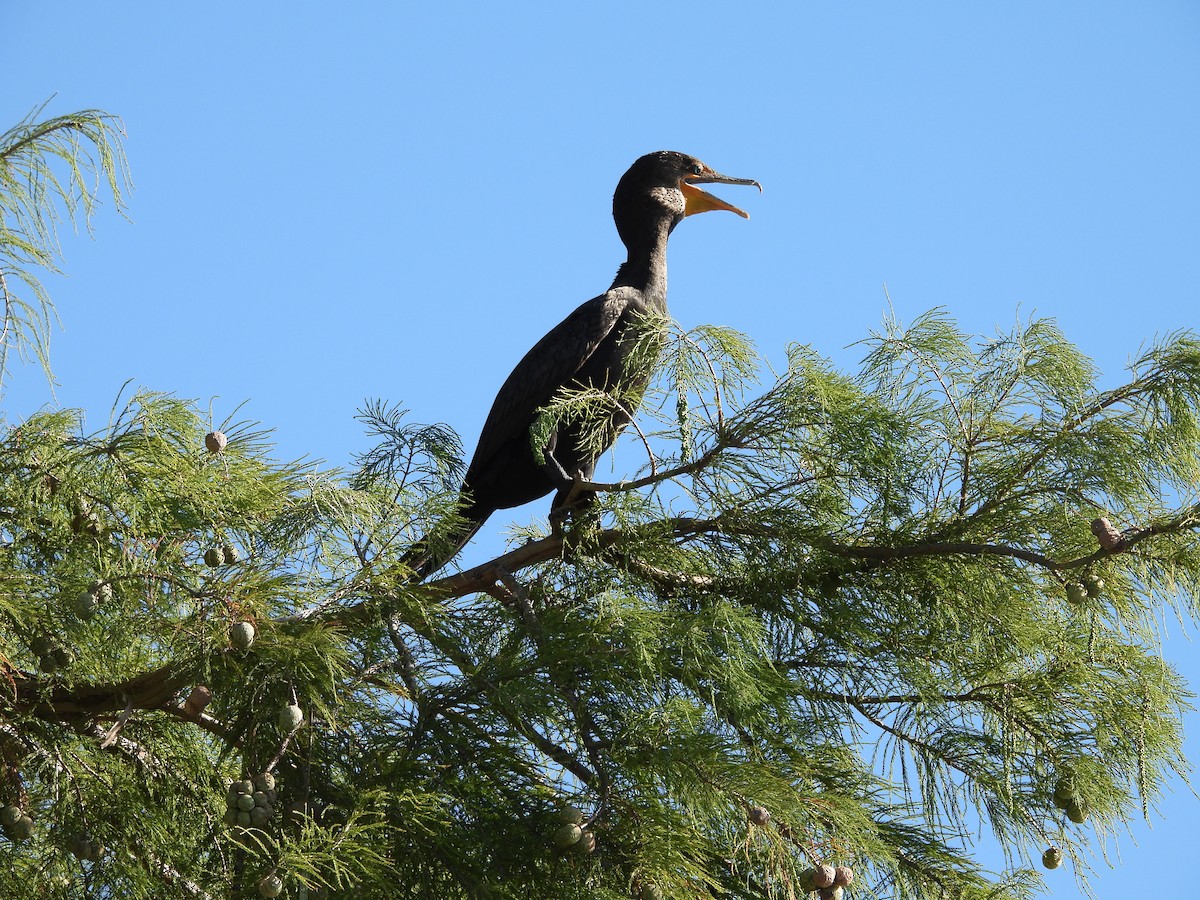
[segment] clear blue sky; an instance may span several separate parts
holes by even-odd
[[[314,456],[341,466],[366,445],[353,413],[367,396],[403,402],[416,421],[448,421],[471,447],[497,386],[529,345],[574,306],[606,288],[623,254],[609,217],[612,187],[632,159],[652,149],[681,149],[732,175],[759,179],[765,193],[719,189],[752,219],[716,214],[687,220],[672,237],[671,312],[686,325],[716,323],[744,330],[776,361],[789,341],[808,342],[846,368],[860,359],[852,344],[883,318],[887,293],[902,320],[943,305],[969,330],[989,333],[1032,313],[1054,317],[1115,382],[1125,361],[1153,336],[1200,325],[1200,5],[1191,0],[1132,2],[595,4],[401,4],[227,3],[189,4],[5,3],[0,10],[0,129],[56,93],[49,114],[97,106],[124,117],[134,178],[130,223],[101,214],[94,241],[63,234],[68,278],[50,281],[64,326],[52,343],[56,398],[33,367],[17,372],[4,402],[10,422],[49,402],[86,409],[98,429],[123,381],[213,402],[218,420],[246,399],[246,414],[276,429],[280,457]],[[1200,802],[1179,784],[1152,831],[1138,823],[1093,883],[1099,897],[1192,895],[1191,853]],[[1196,648],[1171,627],[1167,656],[1200,684]],[[541,507],[493,518],[481,547],[495,546],[507,522],[545,513]],[[1080,897],[1066,868],[1047,876],[1054,898]]]

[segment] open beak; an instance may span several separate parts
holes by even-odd
[[[686,175],[680,181],[679,186],[685,197],[685,216],[709,211],[722,210],[730,211],[744,218],[750,218],[746,212],[695,186],[697,184],[719,183],[723,184],[752,185],[762,191],[761,185],[756,181],[725,176],[707,168],[701,175]]]

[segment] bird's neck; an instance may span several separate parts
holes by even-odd
[[[642,293],[649,305],[665,313],[666,309],[667,275],[667,246],[669,236],[675,224],[670,218],[657,218],[647,223],[645,228],[633,235],[627,244],[628,255],[626,261],[621,265],[613,282],[613,287],[631,287]]]

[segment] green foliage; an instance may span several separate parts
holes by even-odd
[[[0,136],[0,304],[0,389],[7,371],[9,349],[36,357],[49,376],[47,345],[53,312],[48,297],[36,270],[55,272],[58,253],[56,227],[64,216],[75,225],[81,220],[88,226],[103,191],[111,193],[117,210],[125,209],[124,192],[131,187],[123,149],[119,120],[98,110],[86,110],[64,116],[38,120],[44,105]],[[23,284],[30,296],[23,296],[17,284]]]
[[[1191,695],[1160,654],[1156,621],[1164,606],[1192,616],[1199,583],[1200,340],[1175,334],[1141,354],[1123,385],[1100,388],[1094,366],[1047,320],[978,342],[937,311],[904,328],[892,321],[867,341],[861,372],[841,373],[809,347],[791,347],[784,372],[760,389],[761,361],[741,334],[653,323],[636,349],[658,378],[621,399],[583,390],[555,399],[539,428],[577,416],[601,443],[641,399],[640,427],[627,436],[645,467],[626,482],[594,486],[600,503],[563,533],[533,534],[490,563],[418,586],[403,563],[411,542],[453,511],[461,467],[458,439],[446,426],[411,426],[398,408],[375,402],[361,414],[374,445],[348,474],[273,459],[266,436],[251,423],[224,421],[225,449],[205,448],[212,425],[194,403],[144,390],[119,403],[106,429],[86,435],[76,412],[43,412],[0,434],[0,799],[34,818],[31,838],[0,838],[0,895],[7,897],[255,897],[260,878],[279,876],[287,897],[514,898],[799,898],[807,869],[822,862],[854,867],[856,895],[901,898],[1026,898],[1044,886],[1033,867],[1051,843],[1076,862],[1133,816],[1148,813],[1170,772],[1186,773],[1180,724]],[[227,812],[261,775],[265,826],[226,824]],[[983,872],[972,851],[980,822],[1011,855],[1005,873]],[[565,805],[577,806],[596,845],[553,846]],[[295,702],[305,714],[299,728],[280,730],[279,711]],[[1121,533],[1102,546],[1092,524],[1103,516]],[[82,837],[106,848],[93,859],[72,856]],[[252,622],[254,641],[234,647],[230,629]]]
[[[530,448],[539,465],[546,463],[545,451],[550,437],[562,428],[576,431],[578,444],[585,455],[599,456],[610,446],[626,424],[631,424],[645,443],[646,438],[633,420],[649,380],[663,351],[669,324],[665,318],[652,313],[644,313],[634,322],[621,343],[629,372],[646,372],[643,378],[629,378],[615,391],[600,385],[576,382],[568,384],[557,392],[549,405],[540,411],[530,431]]]

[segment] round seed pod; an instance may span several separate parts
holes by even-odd
[[[24,814],[22,809],[18,805],[9,804],[0,808],[0,826],[6,828],[10,828],[17,823]]]
[[[59,667],[58,663],[53,653],[49,653],[39,658],[39,667],[42,672],[49,674],[55,672]]]
[[[276,785],[275,776],[271,773],[262,773],[253,777],[253,785],[256,790],[261,790],[265,792],[274,790]]]
[[[62,668],[67,668],[75,662],[76,657],[72,651],[64,647],[58,647],[53,650],[51,654],[57,667]]]
[[[100,602],[98,597],[90,591],[86,591],[79,594],[72,603],[72,610],[75,616],[81,621],[89,621],[94,617],[100,606]]]
[[[1058,778],[1055,784],[1053,795],[1053,799],[1054,805],[1060,809],[1066,810],[1068,804],[1075,802],[1076,794],[1074,782],[1074,777],[1070,775],[1065,775]]]
[[[798,877],[798,882],[802,892],[806,893],[810,893],[817,890],[813,880],[815,875],[815,870],[812,868],[807,868],[802,871]]]
[[[1042,863],[1045,868],[1051,870],[1056,869],[1061,866],[1064,857],[1062,851],[1057,847],[1051,846],[1045,850],[1042,856]]]
[[[206,448],[210,453],[215,454],[223,452],[227,448],[228,440],[225,434],[219,431],[214,431],[207,434],[204,439]]]
[[[258,891],[261,896],[267,898],[274,898],[280,896],[283,890],[283,882],[277,875],[271,874],[265,876],[258,881],[257,886]]]
[[[218,567],[224,564],[225,560],[223,550],[218,547],[212,547],[204,552],[203,559],[206,565],[210,567]]]
[[[53,643],[47,634],[38,634],[30,641],[30,650],[33,655],[40,657],[48,655],[53,648]]]
[[[256,806],[253,796],[249,794],[239,794],[236,800],[236,805],[239,810],[242,811],[248,812]]]
[[[251,827],[252,821],[250,813],[245,811],[239,811],[237,814],[237,825],[244,827]]]
[[[23,814],[9,830],[10,835],[14,841],[23,841],[29,839],[32,835],[34,828],[33,820],[27,815]]]
[[[184,710],[186,714],[194,718],[199,716],[211,701],[212,697],[211,691],[204,685],[196,685],[189,694],[184,704]]]
[[[304,721],[304,715],[302,709],[296,704],[287,704],[280,712],[278,718],[278,725],[280,730],[286,733],[291,733],[300,727]]]
[[[253,783],[249,780],[240,780],[232,782],[229,789],[239,794],[249,794],[253,792],[254,788]]]
[[[1073,605],[1081,605],[1088,597],[1088,593],[1085,586],[1081,583],[1075,582],[1067,583],[1066,592],[1068,601]]]
[[[269,813],[264,809],[256,807],[250,811],[250,817],[252,826],[258,828],[265,828],[269,822],[271,817]]]
[[[1121,532],[1111,524],[1107,518],[1099,517],[1091,522],[1091,529],[1103,549],[1112,551],[1120,548],[1124,541],[1124,537]]]
[[[835,885],[846,887],[851,885],[854,880],[854,874],[853,869],[849,866],[839,866],[835,868]]]
[[[771,820],[771,814],[765,807],[759,806],[755,806],[750,809],[748,813],[749,822],[753,825],[758,826],[766,826]]]
[[[843,886],[833,885],[828,887],[820,889],[818,893],[819,900],[842,900],[844,892]]]
[[[234,544],[226,543],[221,546],[224,557],[225,564],[232,564],[237,563],[240,559],[240,553]]]
[[[1095,599],[1101,597],[1105,586],[1105,581],[1097,575],[1089,575],[1084,578],[1083,583],[1088,597]]]
[[[90,504],[85,500],[81,500],[78,505],[70,524],[72,532],[77,535],[86,534],[92,536],[98,536],[101,532],[100,518],[91,508]]]
[[[555,815],[556,819],[561,823],[579,825],[584,821],[585,815],[583,811],[576,806],[568,804],[560,808]]]
[[[1069,820],[1076,824],[1082,824],[1086,821],[1089,811],[1085,803],[1081,802],[1071,801],[1066,804],[1064,810]]]
[[[663,900],[663,892],[654,884],[645,883],[640,886],[638,896],[638,900]]]
[[[254,791],[252,795],[251,795],[254,801],[255,806],[262,807],[269,805],[266,793],[263,791]]]
[[[825,865],[821,865],[814,868],[813,881],[814,886],[819,889],[827,888],[833,886],[837,872],[833,866]]]
[[[596,837],[594,832],[589,831],[582,831],[580,838],[572,847],[573,851],[585,855],[594,852],[596,845]]]
[[[234,624],[230,629],[229,636],[231,644],[237,649],[241,651],[248,650],[254,642],[256,635],[256,630],[253,624],[247,621],[243,621]]]
[[[581,838],[583,833],[579,826],[573,823],[565,823],[557,828],[553,834],[553,842],[560,848],[567,848],[576,844]]]
[[[231,827],[237,825],[239,820],[239,811],[236,806],[232,806],[227,809],[223,817],[224,824]]]
[[[99,602],[102,604],[109,602],[113,599],[113,589],[111,583],[104,581],[93,581],[88,588],[89,592],[95,595]]]
[[[91,849],[91,843],[86,833],[78,833],[71,838],[68,849],[72,855],[81,860],[85,860],[89,858]]]

